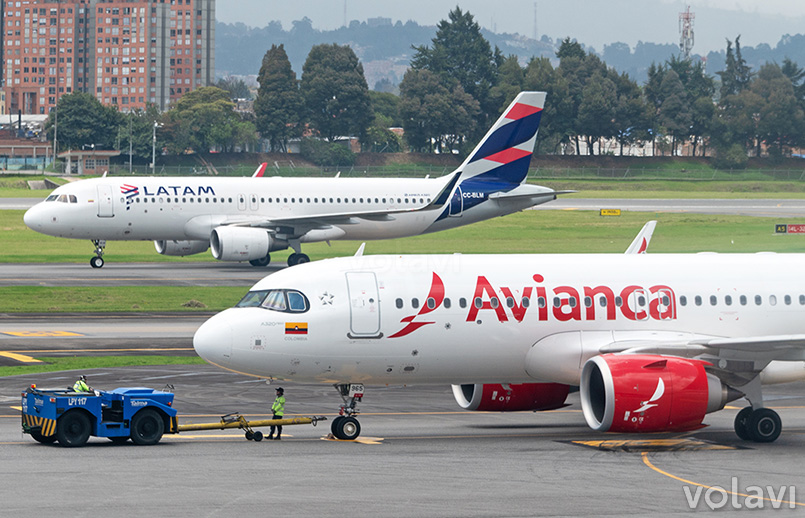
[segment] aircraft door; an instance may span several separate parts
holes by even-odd
[[[462,213],[463,209],[463,194],[460,186],[457,186],[450,201],[449,210],[449,216],[454,217],[460,217]]]
[[[242,211],[246,211],[246,196],[243,194],[238,194],[238,209]]]
[[[350,305],[350,331],[348,335],[351,338],[378,338],[383,335],[380,332],[380,321],[379,296],[375,274],[371,272],[347,272],[346,276]]]
[[[98,217],[114,217],[114,206],[112,186],[108,185],[98,185],[97,189],[98,195]]]

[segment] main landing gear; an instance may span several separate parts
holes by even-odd
[[[264,257],[259,259],[251,260],[249,261],[252,266],[259,267],[264,267],[269,265],[270,263],[270,254],[268,254]]]
[[[104,264],[104,259],[102,258],[106,244],[106,240],[91,240],[95,246],[95,256],[90,259],[90,264],[92,268],[101,268]]]
[[[780,435],[782,428],[781,419],[775,410],[763,407],[754,409],[750,406],[742,409],[736,416],[734,423],[734,429],[739,438],[756,442],[766,443],[775,441]]]
[[[334,419],[331,425],[331,432],[334,437],[341,440],[352,440],[357,439],[360,434],[361,429],[359,421],[355,417],[359,412],[355,405],[362,400],[364,390],[364,386],[360,384],[336,384],[335,387],[344,402],[340,407],[340,415]]]
[[[750,382],[740,388],[751,405],[742,409],[736,416],[734,423],[734,429],[739,438],[756,442],[767,443],[775,441],[780,435],[782,428],[781,418],[774,410],[763,407],[762,389],[759,376],[755,376]]]
[[[294,266],[296,265],[310,262],[310,258],[306,254],[300,253],[292,253],[288,258],[287,262],[289,266]]]

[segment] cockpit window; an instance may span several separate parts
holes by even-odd
[[[269,309],[280,311],[285,311],[287,307],[285,302],[285,298],[283,292],[279,290],[273,290],[268,293],[262,305],[262,307]]]
[[[69,195],[69,203],[77,203],[77,197],[74,195]]]
[[[67,203],[68,201],[68,196],[63,194],[58,196],[57,201],[60,202]]]
[[[296,290],[277,289],[273,290],[268,290],[250,291],[244,297],[235,307],[260,307],[274,311],[296,313],[306,312],[309,308],[309,304],[307,299],[304,294]]]
[[[52,194],[45,199],[46,202],[55,201],[58,197],[58,195]]]

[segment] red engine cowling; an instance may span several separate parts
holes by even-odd
[[[705,371],[706,361],[655,355],[624,355],[606,354],[592,358],[585,363],[581,376],[580,391],[583,412],[588,425],[596,431],[633,432],[683,431],[700,427],[705,414],[723,408],[731,394],[718,378]]]
[[[452,386],[455,399],[462,408],[475,411],[526,411],[550,410],[562,407],[569,391],[569,385],[553,383],[526,383],[522,384],[468,384]]]

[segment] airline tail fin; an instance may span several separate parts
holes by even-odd
[[[627,249],[624,254],[645,254],[657,222],[655,219],[646,223]]]
[[[265,162],[258,167],[252,176],[253,177],[263,177],[268,164]]]
[[[459,168],[462,181],[471,178],[475,180],[507,184],[511,187],[521,184],[526,178],[535,144],[546,96],[546,92],[521,92],[507,108]]]

